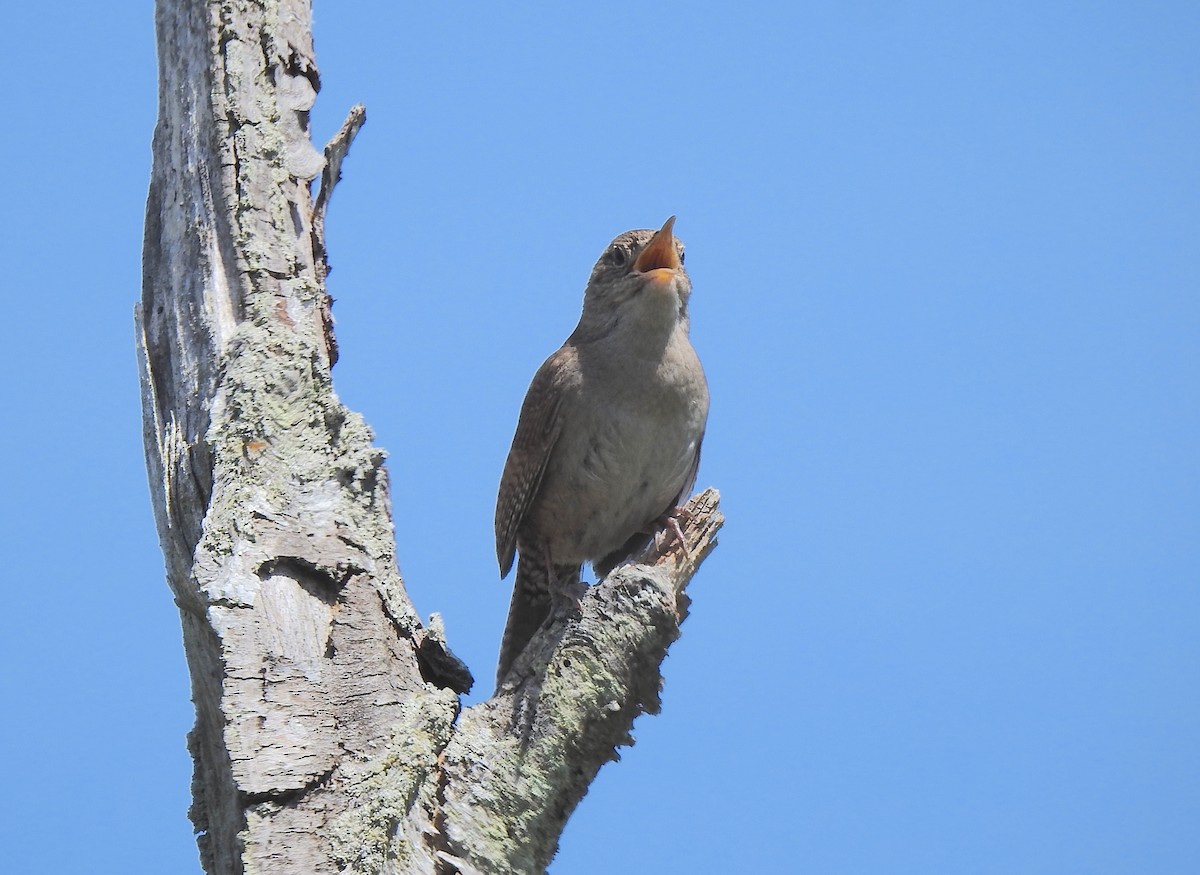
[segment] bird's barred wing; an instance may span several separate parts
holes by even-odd
[[[564,346],[543,363],[535,375],[525,397],[511,448],[504,467],[498,494],[495,518],[496,549],[502,577],[506,576],[512,565],[516,548],[517,532],[537,493],[555,445],[562,430],[560,411],[565,388],[561,382],[576,370],[571,366],[575,355],[574,347]]]

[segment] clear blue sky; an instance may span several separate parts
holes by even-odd
[[[366,416],[390,455],[401,566],[419,611],[444,613],[451,642],[487,686],[509,594],[497,576],[490,528],[495,488],[527,379],[573,327],[589,267],[611,236],[677,215],[694,283],[693,332],[714,396],[700,483],[722,489],[728,527],[692,587],[695,608],[667,662],[663,714],[636,724],[637,745],[605,769],[569,825],[553,873],[1053,873],[1189,875],[1200,871],[1200,6],[1194,3],[544,4],[538,10],[326,0],[317,4],[316,52],[325,84],[313,120],[322,143],[357,100],[369,109],[328,218],[343,401]],[[5,587],[0,854],[12,873],[197,873],[188,820],[191,706],[176,613],[163,579],[143,471],[132,327],[156,90],[151,3],[10,5],[0,46],[5,95],[4,319],[3,544]]]

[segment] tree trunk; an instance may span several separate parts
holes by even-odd
[[[156,9],[160,86],[144,250],[143,296],[136,313],[148,470],[167,577],[179,607],[198,720],[188,739],[195,765],[191,814],[207,873],[497,873],[542,871],[552,857],[566,819],[603,763],[614,758],[638,713],[657,711],[661,661],[687,610],[686,583],[713,546],[721,520],[713,490],[692,500],[693,518],[683,526],[691,557],[653,547],[575,600],[565,599],[491,699],[463,711],[459,703],[471,676],[446,646],[437,616],[422,625],[396,568],[384,455],[361,418],[340,404],[329,376],[336,354],[325,287],[324,213],[346,150],[365,117],[358,106],[322,156],[308,140],[308,113],[320,83],[312,51],[310,6],[305,0],[159,0]],[[309,183],[323,177],[315,201]]]

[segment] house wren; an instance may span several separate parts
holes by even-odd
[[[673,236],[673,216],[658,230],[633,230],[616,237],[596,262],[587,285],[579,324],[560,349],[541,365],[528,389],[500,483],[495,520],[497,552],[502,577],[508,573],[518,551],[516,580],[499,659],[498,681],[502,681],[514,661],[550,613],[553,590],[577,583],[582,563],[591,562],[599,578],[646,543],[663,517],[687,499],[696,477],[709,400],[704,371],[689,340],[688,304],[691,290],[682,243]]]

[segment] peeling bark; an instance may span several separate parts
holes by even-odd
[[[311,46],[311,9],[303,0],[158,0],[160,93],[144,250],[143,294],[136,315],[148,473],[168,580],[179,607],[198,720],[188,739],[195,764],[192,815],[207,873],[497,873],[542,871],[552,857],[565,821],[601,765],[616,756],[639,712],[657,712],[660,663],[686,612],[685,585],[714,542],[721,520],[713,490],[693,499],[694,518],[684,526],[691,554],[654,549],[559,606],[492,699],[462,711],[458,695],[470,686],[470,672],[451,654],[436,614],[426,626],[415,613],[396,566],[386,467],[367,425],[336,398],[329,373],[336,356],[325,281],[324,214],[345,153],[365,116],[358,106],[322,155],[309,142],[308,113],[320,84]],[[309,188],[323,175],[315,200]]]

